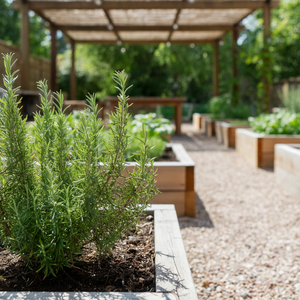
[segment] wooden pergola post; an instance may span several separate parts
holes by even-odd
[[[57,31],[56,27],[52,24],[50,25],[51,37],[51,90],[54,92],[58,91],[57,90],[57,75],[56,60],[57,55],[56,36],[56,31]]]
[[[270,0],[266,0],[264,7],[263,16],[264,14],[264,46],[263,50],[264,54],[263,65],[263,100],[262,98],[263,104],[263,111],[268,112],[270,111],[271,107],[270,108],[271,86],[271,64],[269,56],[270,55],[269,48],[270,43],[271,39],[270,24],[271,26],[271,2]]]
[[[70,99],[73,100],[77,100],[76,97],[76,79],[75,62],[75,53],[76,47],[75,42],[72,38],[71,40],[71,52],[72,50],[71,57],[71,64],[70,81]]]
[[[29,67],[30,66],[29,57],[30,50],[29,43],[29,18],[28,14],[29,10],[27,1],[23,0],[21,3],[21,37],[20,66],[21,88],[23,90],[29,90],[30,86]]]
[[[237,65],[238,55],[237,42],[239,33],[238,30],[238,24],[235,24],[233,27],[232,38],[232,72],[233,76],[232,89],[232,97],[231,102],[232,106],[236,106],[238,104],[239,100],[239,95],[238,76],[238,70]]]
[[[213,76],[213,93],[214,97],[218,96],[219,94],[219,40],[216,40],[214,43],[214,59]]]

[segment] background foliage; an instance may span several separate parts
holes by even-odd
[[[97,98],[101,99],[108,94],[114,94],[113,84],[108,81],[114,70],[126,70],[134,87],[131,92],[132,96],[187,96],[189,102],[205,105],[212,96],[212,79],[213,49],[211,45],[172,45],[168,47],[164,44],[158,45],[143,45],[139,46],[121,45],[106,46],[102,45],[78,45],[76,55],[77,59],[76,66],[78,81],[78,99],[83,99],[87,91],[97,92]],[[272,67],[270,71],[273,82],[283,79],[300,75],[299,67],[300,61],[300,0],[282,0],[279,6],[272,11],[272,38],[270,48]],[[261,100],[263,48],[263,27],[262,10],[258,10],[244,21],[245,29],[239,33],[239,58],[237,63],[239,75],[240,101],[250,105],[254,114],[257,105]],[[19,30],[20,26],[19,13],[13,10],[8,0],[0,0],[0,38],[19,46]],[[231,50],[232,44],[230,32],[224,38],[220,45],[220,94],[231,93],[232,81],[232,65]],[[31,31],[31,53],[43,56],[49,57],[49,34],[40,18],[33,15],[30,17]],[[59,86],[64,92],[69,92],[70,50],[63,37],[59,35]]]

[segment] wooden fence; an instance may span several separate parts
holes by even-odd
[[[50,86],[51,75],[51,71],[50,60],[31,55],[30,60],[28,73],[29,79],[29,90],[33,91],[37,91],[37,82],[42,79],[46,79]],[[17,47],[9,44],[1,40],[0,41],[0,54],[15,53],[14,57],[17,61],[13,69],[14,70],[20,69],[20,49]],[[3,60],[1,54],[0,65],[0,75],[5,73]],[[21,86],[21,73],[19,73],[17,79],[15,83],[15,87]],[[2,88],[4,88],[3,81],[1,75],[0,86]]]

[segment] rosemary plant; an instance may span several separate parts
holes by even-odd
[[[78,128],[72,133],[67,125],[67,119],[63,107],[63,97],[61,93],[50,94],[46,81],[39,82],[38,87],[41,93],[41,113],[35,114],[35,136],[33,141],[28,134],[28,128],[19,111],[20,101],[17,96],[18,88],[12,88],[16,77],[16,72],[12,73],[12,55],[4,55],[5,70],[4,83],[7,93],[1,101],[0,112],[0,227],[1,240],[12,251],[19,253],[25,261],[38,267],[38,271],[43,270],[45,277],[50,274],[55,275],[61,268],[72,266],[75,257],[86,243],[94,242],[97,247],[99,257],[106,255],[117,240],[121,238],[132,225],[139,220],[151,198],[158,193],[155,185],[153,159],[148,158],[149,147],[146,134],[140,140],[141,147],[136,166],[133,171],[129,171],[126,166],[125,153],[128,147],[129,136],[127,126],[129,120],[126,82],[127,78],[124,72],[115,72],[113,78],[117,84],[119,104],[115,113],[110,114],[111,126],[111,134],[104,157],[100,148],[102,131],[101,121],[98,117],[99,112],[95,97],[91,95],[86,98],[91,114],[81,113]],[[69,139],[71,132],[74,138]]]

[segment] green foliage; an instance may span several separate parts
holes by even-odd
[[[141,137],[139,153],[137,157],[137,165],[131,173],[125,167],[125,153],[128,147],[129,136],[127,127],[129,119],[126,82],[127,78],[124,72],[115,72],[114,77],[119,93],[119,103],[115,113],[110,114],[111,126],[111,133],[107,146],[105,156],[101,155],[99,140],[102,134],[101,120],[97,117],[99,112],[94,95],[86,98],[91,114],[80,113],[79,122],[74,134],[74,138],[70,138],[72,131],[68,125],[68,119],[63,110],[63,97],[61,93],[56,93],[51,98],[46,82],[39,82],[38,86],[41,93],[41,114],[35,114],[35,139],[30,141],[26,120],[22,120],[16,94],[19,89],[12,89],[16,73],[11,74],[11,65],[12,55],[6,55],[4,58],[6,73],[3,80],[8,94],[1,99],[0,112],[0,238],[11,250],[21,254],[22,258],[44,272],[44,276],[55,275],[62,267],[71,267],[76,254],[81,251],[83,245],[94,242],[97,247],[99,256],[105,255],[115,243],[134,223],[138,222],[148,202],[157,192],[154,179],[153,160],[148,158],[149,144],[145,135]],[[121,180],[126,172],[127,176],[126,180]]]
[[[269,114],[263,114],[255,118],[249,118],[250,124],[254,132],[263,133],[267,135],[278,134],[286,134],[290,135],[295,134],[300,134],[300,115],[288,112],[282,111],[277,112],[279,113]]]
[[[281,96],[285,109],[287,110],[294,113],[300,113],[300,88],[291,88],[289,91],[288,96],[286,97]]]
[[[147,114],[141,114],[135,115],[130,125],[130,129],[129,130],[131,134],[130,141],[130,145],[126,153],[127,158],[129,161],[137,158],[137,153],[139,146],[138,141],[142,138],[141,134],[143,127],[146,132],[149,140],[149,146],[151,149],[149,152],[149,156],[156,159],[160,158],[165,150],[167,141],[166,137],[174,132],[173,127],[168,119],[162,118],[157,118],[155,113],[151,113]]]
[[[231,104],[231,100],[230,95],[226,94],[221,96],[212,98],[209,102],[208,104],[208,108],[212,119],[220,120],[221,119],[247,119],[251,114],[251,110],[249,106],[244,104],[239,104],[234,107]]]
[[[20,12],[15,10],[12,6],[11,1],[4,0],[0,0],[0,39],[17,46],[20,47],[20,29],[21,27]],[[43,20],[32,12],[29,13],[30,29],[30,53],[39,56],[49,58],[50,56],[50,39],[47,37],[49,36]]]

